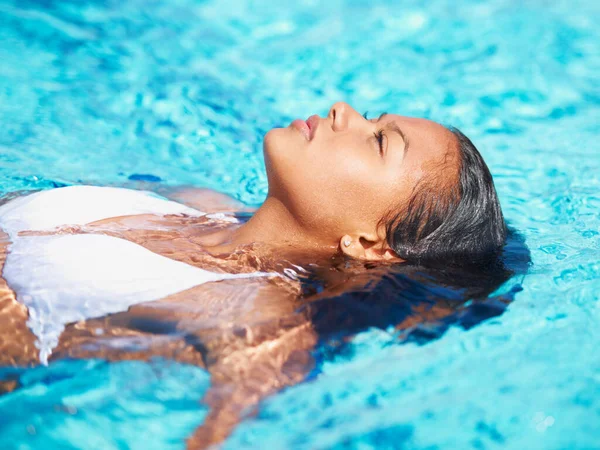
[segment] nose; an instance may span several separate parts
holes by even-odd
[[[353,109],[350,105],[344,102],[335,102],[332,106],[329,112],[328,117],[332,122],[332,127],[334,131],[343,131],[347,129],[350,121],[352,121],[355,115],[360,116],[360,114]]]

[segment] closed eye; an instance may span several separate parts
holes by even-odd
[[[387,138],[384,131],[380,130],[373,134],[376,138],[378,142],[379,148],[379,152],[383,157],[384,151],[384,139],[388,139]]]
[[[383,157],[385,148],[384,141],[388,138],[383,130],[378,130],[378,131],[374,133],[374,136],[377,140],[379,148],[379,152],[382,157]],[[368,116],[368,111],[363,114],[363,116],[366,120],[373,121],[373,119],[369,119]],[[380,120],[381,118],[387,114],[389,114],[387,112],[383,112],[376,120],[376,122]]]

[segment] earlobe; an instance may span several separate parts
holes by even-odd
[[[360,243],[360,238],[357,236],[344,235],[340,240],[340,249],[344,254],[353,258],[360,259],[364,259],[365,254],[364,249]]]
[[[397,256],[395,252],[384,243],[382,243],[371,236],[358,236],[344,235],[340,240],[339,246],[342,252],[348,256],[356,259],[372,261],[377,261],[402,262],[403,260]]]

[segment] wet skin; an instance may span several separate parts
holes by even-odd
[[[242,418],[240,411],[252,412],[261,400],[283,388],[301,382],[314,365],[312,354],[318,338],[306,309],[300,307],[320,297],[301,297],[299,284],[288,278],[279,277],[270,279],[262,278],[224,281],[204,284],[157,301],[132,306],[128,311],[68,325],[50,359],[54,361],[63,358],[102,358],[113,361],[134,359],[147,360],[157,356],[206,368],[211,373],[211,387],[202,401],[211,409],[204,422],[187,441],[190,448],[205,448],[226,438]],[[290,267],[285,261],[274,260],[267,256],[256,259],[262,253],[260,248],[242,250],[235,255],[212,256],[199,243],[207,235],[237,226],[223,223],[202,223],[201,219],[172,216],[160,217],[147,215],[123,217],[105,220],[69,231],[73,233],[100,233],[127,239],[161,255],[214,271],[282,270]],[[27,329],[27,309],[16,301],[14,294],[0,277],[0,366],[31,366],[39,363],[34,335]],[[350,271],[346,273],[333,272],[329,290],[320,296],[337,295],[349,289],[362,286],[373,280],[370,274]],[[421,321],[433,320],[453,312],[441,304],[424,310],[418,309],[397,328],[410,327]],[[187,195],[177,195],[176,199],[199,209],[208,210],[202,202],[202,192],[196,195],[190,190]],[[0,238],[0,267],[4,262],[9,241],[4,233]],[[0,384],[0,392],[19,388],[16,381],[8,380]],[[221,207],[213,202],[210,206],[215,210],[227,209],[230,204],[228,199]]]
[[[396,260],[378,226],[381,216],[406,200],[423,175],[439,168],[439,161],[446,161],[443,177],[453,177],[454,140],[449,131],[433,122],[388,114],[377,119],[366,119],[345,103],[335,103],[326,118],[313,118],[310,139],[296,126],[272,130],[265,136],[264,149],[269,185],[268,198],[245,226],[207,221],[203,218],[134,216],[109,219],[73,229],[67,232],[108,234],[133,241],[158,254],[209,270],[235,272],[262,270],[279,271],[309,261],[327,263],[331,256],[342,252],[354,258],[372,260]],[[128,311],[68,325],[50,359],[102,357],[111,360],[144,359],[159,356],[204,367],[211,373],[211,387],[203,400],[210,408],[210,413],[188,442],[191,448],[202,448],[225,439],[247,409],[281,388],[301,382],[313,366],[311,352],[319,339],[308,314],[300,306],[315,299],[301,297],[299,282],[285,277],[211,282],[154,302],[132,306]],[[0,365],[32,365],[38,362],[33,336],[26,327],[27,312],[4,282],[0,282],[0,345]],[[224,196],[208,191],[189,190],[171,194],[172,199],[204,211],[240,210],[243,206]],[[331,272],[329,291],[320,295],[334,295],[373,280],[361,272]],[[407,320],[405,326],[451,313],[441,304]],[[5,234],[0,241],[0,264],[4,263],[8,241]],[[18,387],[13,381],[0,385],[5,392]]]
[[[406,204],[419,180],[425,175],[434,174],[441,183],[457,176],[458,163],[456,138],[448,129],[432,121],[389,114],[368,120],[347,104],[340,102],[334,104],[325,118],[314,116],[308,121],[312,126],[310,139],[296,126],[272,129],[265,137],[264,150],[269,186],[267,203],[271,200],[281,203],[290,215],[303,240],[336,247],[354,257],[366,259],[389,259],[395,256],[387,245],[379,222],[386,214]],[[350,240],[351,246],[338,246],[344,240]]]
[[[102,358],[113,361],[130,359],[147,360],[158,356],[206,368],[211,373],[211,387],[202,401],[210,407],[210,413],[188,442],[191,448],[203,448],[224,439],[241,418],[239,413],[284,386],[300,382],[312,365],[311,351],[317,338],[305,316],[294,313],[298,306],[298,286],[290,279],[279,277],[275,279],[260,278],[224,281],[204,284],[156,301],[132,306],[128,311],[68,325],[50,358],[50,362],[63,358]],[[68,233],[99,233],[127,239],[161,255],[212,271],[239,272],[261,270],[278,270],[277,263],[257,263],[254,257],[246,258],[250,252],[243,250],[233,257],[219,258],[208,254],[196,241],[204,235],[232,225],[223,223],[204,223],[196,218],[148,216],[114,218],[70,229]],[[26,326],[27,310],[16,299],[9,287],[0,278],[0,362],[0,366],[31,366],[39,363],[35,338]],[[9,241],[6,235],[1,235],[0,265],[3,266]],[[19,388],[14,379],[0,383],[0,393]]]

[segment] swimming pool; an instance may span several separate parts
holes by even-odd
[[[267,190],[261,154],[261,138],[268,129],[314,113],[325,114],[331,103],[340,99],[372,114],[384,111],[426,117],[457,126],[473,139],[491,167],[507,219],[524,234],[534,262],[527,276],[507,283],[524,288],[502,314],[467,330],[454,326],[428,344],[398,343],[393,334],[376,328],[360,333],[345,353],[321,360],[316,376],[263,402],[257,417],[240,424],[224,448],[441,448],[588,449],[600,447],[600,233],[600,174],[599,137],[600,8],[594,1],[490,1],[318,2],[309,0],[275,8],[272,2],[214,1],[43,2],[3,0],[0,9],[0,194],[79,183],[141,187],[188,184],[211,187],[231,194],[249,204],[260,204]],[[183,441],[207,414],[198,401],[209,386],[208,374],[201,369],[164,361],[111,363],[96,361],[59,361],[46,368],[0,369],[3,378],[18,378],[22,388],[0,397],[0,436],[5,448],[181,448]]]

